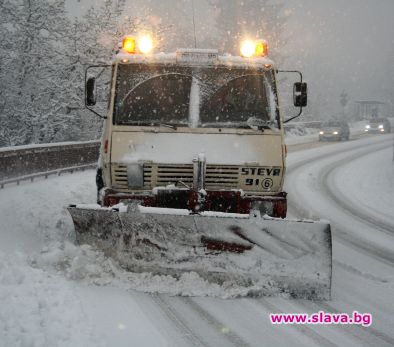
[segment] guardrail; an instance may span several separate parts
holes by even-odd
[[[25,180],[33,180],[38,177],[47,177],[54,174],[60,175],[63,172],[70,172],[95,167],[98,160],[100,142],[96,141],[89,142],[52,144],[42,145],[23,146],[12,148],[0,148],[0,187],[3,188],[5,184],[19,182]]]
[[[302,122],[292,122],[284,124],[284,128],[286,130],[284,131],[296,128],[315,128],[317,129],[321,127],[323,122],[321,121],[306,121]]]

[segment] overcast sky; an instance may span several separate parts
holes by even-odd
[[[389,94],[393,95],[394,83],[394,0],[282,0],[286,5],[284,10],[287,17],[286,34],[290,40],[284,49],[286,59],[284,68],[292,69],[297,68],[303,70],[306,81],[311,85],[309,89],[311,100],[321,103],[322,108],[328,108],[331,113],[340,112],[339,95],[344,89],[350,96],[351,100],[370,99],[388,100]],[[195,0],[196,14],[196,22],[198,30],[198,37],[215,34],[213,27],[213,11],[210,11],[207,0]],[[71,15],[78,15],[93,3],[99,3],[99,1],[87,0],[68,0],[68,8]],[[138,9],[141,4],[147,2],[142,0],[128,0],[127,15],[138,14]],[[184,0],[186,10],[188,5],[188,0]],[[192,20],[191,13],[191,1],[190,6],[190,25]],[[179,18],[174,18],[175,25]]]
[[[288,1],[291,14],[288,18],[288,22],[291,38],[287,47],[287,55],[297,57],[296,65],[305,72],[306,78],[323,93],[327,90],[327,94],[333,97],[344,89],[355,99],[386,99],[389,88],[394,86],[393,74],[394,58],[394,0],[332,0],[328,1],[316,0]],[[291,67],[293,59],[287,59],[287,67]]]

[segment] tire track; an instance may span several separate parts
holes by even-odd
[[[330,223],[335,227],[335,238],[340,240],[344,244],[349,247],[354,249],[363,251],[373,258],[383,262],[388,265],[394,266],[394,254],[384,249],[368,243],[360,239],[356,239],[355,236],[344,231],[334,223]],[[379,149],[384,149],[389,145],[391,146],[392,139],[388,139],[374,144],[366,143],[362,147],[352,148],[342,151],[341,154],[357,151],[353,154],[351,154],[345,158],[335,162],[334,164],[331,163],[326,166],[340,166],[342,162],[347,162],[352,158],[358,158],[362,155],[367,155]],[[321,157],[317,155],[309,159],[301,161],[291,166],[288,172],[289,174],[297,171],[306,165],[313,163]],[[305,209],[289,199],[289,210],[293,214],[301,217],[308,216],[308,213]],[[324,156],[324,160],[339,155],[335,152]],[[365,147],[369,147],[365,150],[361,150]],[[375,229],[377,225],[373,225]],[[383,232],[387,233],[387,229]]]
[[[161,295],[156,294],[152,294],[152,299],[168,318],[170,319],[181,334],[181,336],[195,347],[214,347],[207,343],[191,329],[191,328],[184,320],[178,312],[165,301]]]
[[[213,316],[209,312],[203,308],[196,302],[190,298],[182,297],[183,302],[189,306],[205,321],[210,325],[214,327],[218,331],[223,329],[224,325]],[[246,342],[238,335],[234,331],[229,331],[223,334],[223,335],[229,343],[236,347],[253,347]]]
[[[353,156],[350,158],[346,158],[328,166],[327,165],[327,169],[321,179],[322,185],[329,198],[339,206],[346,210],[350,214],[354,217],[358,219],[391,235],[394,235],[394,225],[390,224],[384,223],[378,220],[371,215],[361,214],[357,209],[353,207],[349,199],[340,192],[334,192],[329,183],[330,176],[334,173],[333,172],[344,164],[348,164],[364,156],[368,156],[373,151],[371,151],[360,156]],[[386,146],[380,150],[384,150],[387,148]]]
[[[334,264],[339,267],[345,271],[349,273],[354,274],[365,279],[366,279],[381,283],[389,283],[390,279],[375,276],[375,275],[368,273],[363,272],[357,269],[350,265],[344,263],[337,260],[333,260],[333,264]]]

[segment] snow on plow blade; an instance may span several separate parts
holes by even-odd
[[[242,215],[204,212],[200,215],[191,214],[185,210],[173,210],[130,205],[126,213],[104,208],[79,205],[68,207],[74,223],[78,243],[82,244],[86,243],[98,248],[119,261],[121,265],[131,271],[170,275],[178,277],[184,272],[192,271],[211,282],[222,283],[235,283],[246,286],[256,286],[260,288],[256,295],[287,295],[298,298],[325,300],[330,299],[331,283],[331,232],[329,223],[320,222],[274,219]]]

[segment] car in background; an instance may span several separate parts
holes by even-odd
[[[388,119],[386,118],[374,118],[370,119],[365,127],[365,132],[368,133],[390,133],[391,131],[391,125]]]
[[[349,140],[350,132],[350,130],[348,124],[344,121],[340,121],[332,120],[322,124],[319,133],[319,141],[330,140],[341,141]]]

